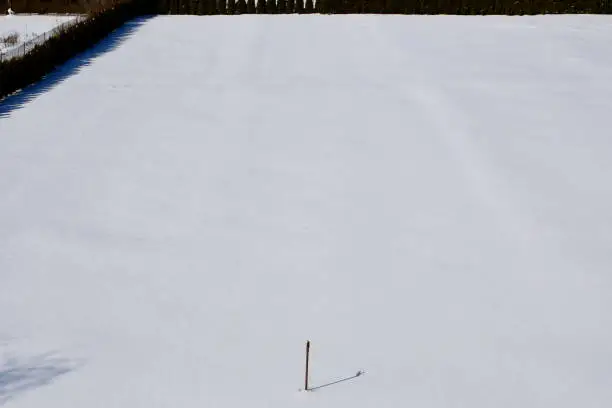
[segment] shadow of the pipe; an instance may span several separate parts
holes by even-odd
[[[312,391],[314,391],[322,388],[327,387],[334,385],[352,380],[357,378],[365,374],[366,373],[362,371],[358,371],[355,375],[337,380],[329,383],[314,387],[311,387],[307,390]]]

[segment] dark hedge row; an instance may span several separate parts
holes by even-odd
[[[35,48],[23,57],[0,62],[0,99],[39,80],[58,66],[66,62],[71,58],[91,47],[129,20],[142,15],[153,13],[157,11],[152,5],[150,0],[134,0],[124,3],[118,3],[102,11],[92,14],[86,19],[61,31],[58,35],[51,38],[43,44]]]
[[[315,2],[311,0],[124,0],[100,12],[93,14],[87,19],[64,30],[58,35],[50,39],[21,58],[0,62],[0,99],[39,80],[54,69],[79,53],[91,47],[128,21],[139,16],[158,13],[181,14],[238,14],[319,13],[330,14],[353,13],[426,14],[533,14],[556,13],[577,13],[610,14],[612,10],[612,0],[319,0]]]
[[[612,12],[612,0],[319,0],[314,3],[310,0],[167,0],[164,6],[166,12],[172,14],[233,14],[256,13],[260,14],[311,13],[335,14],[350,13],[417,14],[496,14],[515,15],[526,14],[577,13],[608,14]]]

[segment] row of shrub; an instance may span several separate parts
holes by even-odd
[[[161,13],[178,14],[237,14],[250,13],[267,14],[290,13],[320,13],[325,14],[358,13],[429,14],[532,14],[555,13],[612,13],[612,0],[315,0],[117,0],[115,4],[90,16],[86,19],[65,29],[21,58],[0,62],[0,99],[39,80],[54,69],[79,53],[91,47],[128,21],[141,15]]]
[[[525,14],[570,13],[591,13],[595,14],[612,13],[612,0],[315,0],[193,0],[167,0],[165,6],[169,14],[196,14],[200,15],[223,14],[255,14],[316,13],[329,14],[358,13],[417,14],[490,14],[518,15]]]
[[[157,10],[150,0],[133,0],[117,3],[104,10],[91,14],[88,18],[61,30],[57,34],[22,57],[0,62],[0,99],[39,80],[58,66],[66,62],[71,58],[91,47],[128,21],[138,16],[156,12]]]

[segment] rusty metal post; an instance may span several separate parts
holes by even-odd
[[[310,341],[306,341],[306,355],[305,374],[305,391],[309,391],[309,359],[310,345]]]

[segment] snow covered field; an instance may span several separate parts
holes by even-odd
[[[14,97],[0,104],[0,267],[0,402],[11,408],[98,407],[227,407],[231,408],[344,407],[594,408],[611,406],[612,390],[612,144],[609,116],[612,109],[612,18],[588,16],[500,17],[296,16],[220,16],[212,17],[156,17],[145,22],[113,50],[81,65],[77,73],[17,108]],[[301,392],[305,340],[312,340],[311,384],[317,387],[365,369],[366,375],[312,392]]]
[[[5,52],[22,44],[44,33],[49,31],[65,22],[71,21],[77,18],[76,16],[66,15],[33,15],[27,14],[25,15],[0,15],[0,53]],[[16,45],[6,44],[1,40],[14,33],[18,34],[18,41]]]

